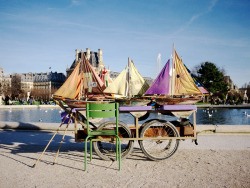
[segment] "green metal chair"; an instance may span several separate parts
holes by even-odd
[[[87,136],[85,140],[85,172],[87,169],[87,146],[88,138],[90,141],[90,161],[92,161],[92,138],[94,138],[98,136],[115,136],[116,138],[116,160],[119,160],[119,170],[121,170],[121,144],[120,139],[118,135],[118,130],[119,104],[117,103],[98,104],[92,103],[87,103],[86,106],[87,129]],[[115,117],[116,119],[116,129],[114,130],[89,130],[89,119],[90,117],[95,118],[106,118]]]

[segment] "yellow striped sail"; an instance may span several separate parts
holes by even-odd
[[[188,95],[197,94],[201,94],[200,90],[199,90],[191,76],[187,70],[183,63],[178,56],[177,52],[175,50],[175,57],[174,61],[175,69],[175,90],[174,94],[177,95]]]

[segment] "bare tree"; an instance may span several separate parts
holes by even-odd
[[[11,77],[12,75],[11,84],[11,94],[12,98],[18,97],[18,99],[23,92],[21,88],[21,78],[20,74],[12,74]]]

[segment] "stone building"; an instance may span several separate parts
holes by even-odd
[[[150,77],[143,77],[146,82],[147,82],[150,87],[154,81],[155,80]]]
[[[3,68],[0,67],[0,97],[1,95],[5,96],[6,94],[11,95],[20,96],[19,94],[25,95],[29,93],[33,93],[38,96],[41,92],[45,94],[50,98],[53,93],[62,86],[63,83],[65,82],[66,78],[64,73],[51,72],[41,73],[22,73],[6,74],[3,69]]]
[[[103,61],[102,50],[103,49],[98,49],[98,52],[89,51],[91,50],[88,48],[86,48],[86,52],[82,52],[84,51],[82,49],[81,51],[77,49],[75,50],[76,54],[75,55],[75,59],[70,67],[66,69],[66,76],[69,77],[71,73],[72,73],[74,69],[77,65],[81,58],[82,58],[83,54],[84,53],[86,57],[94,68],[97,74],[100,74],[102,70],[103,71],[105,66]]]
[[[239,90],[237,86],[237,85],[234,84],[230,77],[231,76],[224,76],[224,79],[226,83],[227,83],[229,88],[229,92],[239,92]]]
[[[11,86],[11,78],[10,74],[5,73],[3,68],[0,67],[0,95],[4,94],[8,94],[7,93]]]
[[[121,73],[118,72],[110,71],[109,74],[110,74],[110,78],[113,80]]]
[[[64,83],[65,79],[65,75],[63,73],[59,73],[55,72],[56,73],[50,72],[45,72],[47,73],[40,72],[42,73],[35,73],[34,76],[33,85],[34,89],[57,89]]]
[[[31,73],[25,73],[21,74],[21,89],[26,92],[30,92],[33,88],[34,78],[34,74],[30,72]]]
[[[30,92],[34,89],[49,89],[49,90],[53,89],[57,89],[63,84],[65,80],[65,75],[62,73],[52,72],[48,72],[44,73],[43,72],[39,73],[22,73],[21,76],[21,89],[25,92]]]

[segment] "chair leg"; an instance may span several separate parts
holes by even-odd
[[[119,136],[116,136],[116,160],[119,160],[119,172],[121,169],[121,142]]]
[[[116,136],[116,160],[118,161],[119,156],[119,152],[118,147],[119,147],[118,138]]]
[[[118,136],[119,144],[119,172],[121,169],[121,141],[119,137]]]
[[[87,171],[87,142],[89,138],[89,136],[87,136],[85,140],[85,171]]]
[[[92,161],[92,138],[90,138],[90,161]]]

